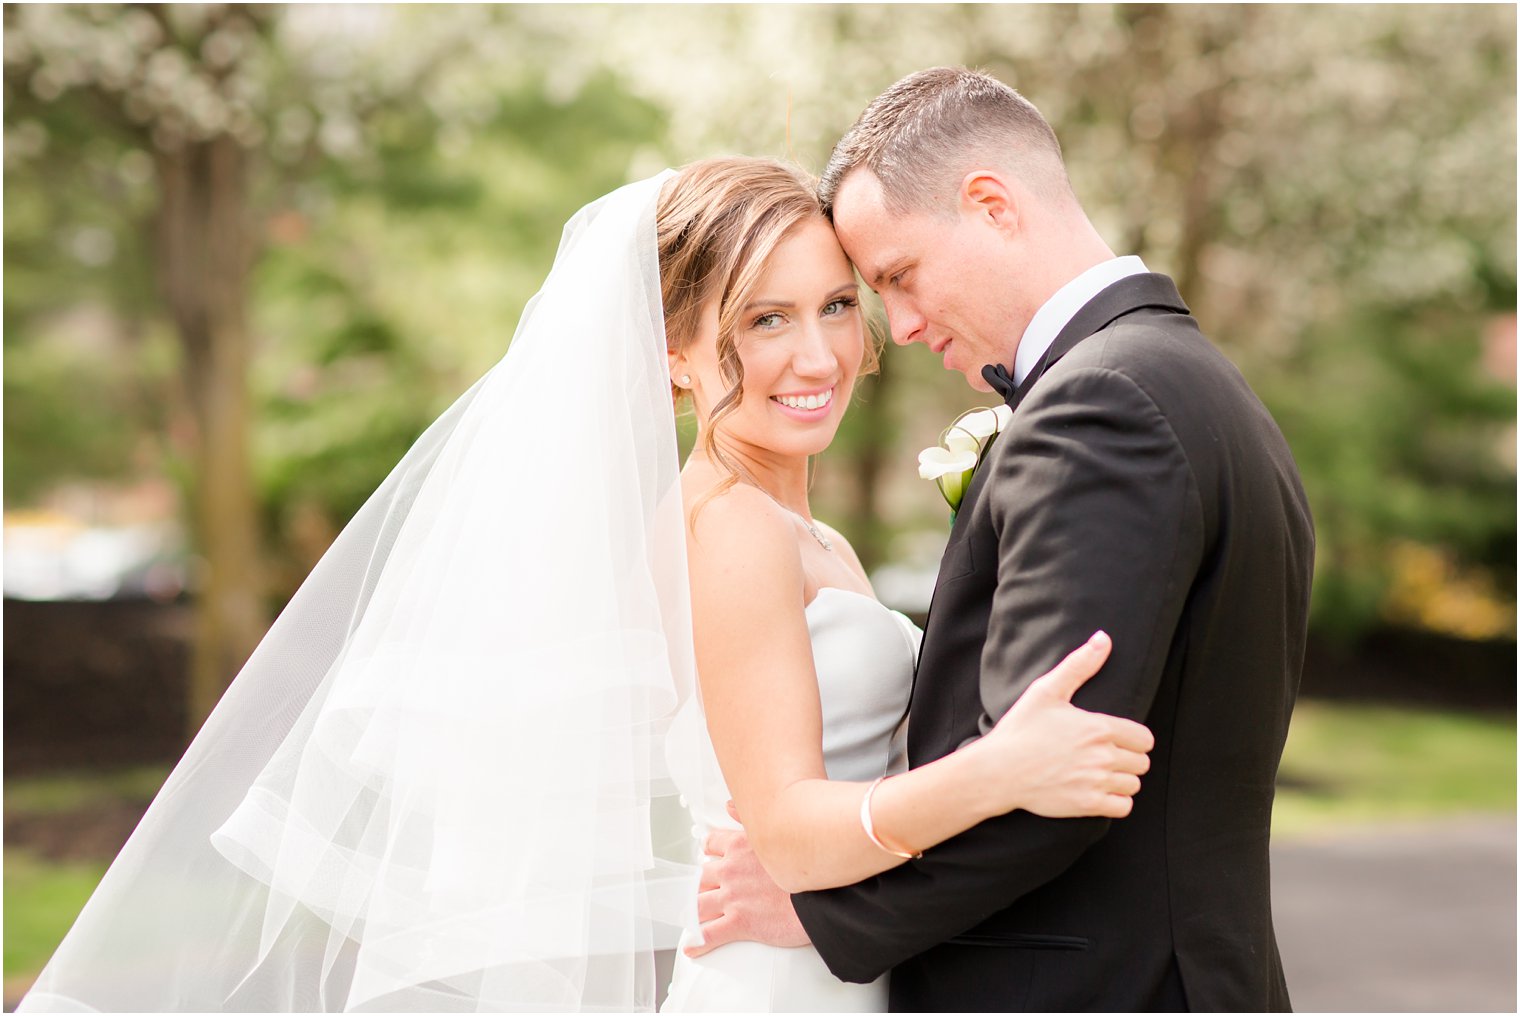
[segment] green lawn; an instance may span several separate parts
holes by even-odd
[[[1295,710],[1281,767],[1274,819],[1274,835],[1291,836],[1346,825],[1385,820],[1419,819],[1464,812],[1514,812],[1516,805],[1516,729],[1513,717],[1302,701]]]
[[[17,982],[28,982],[48,959],[104,874],[111,857],[65,862],[45,859],[33,851],[8,843],[5,848],[3,885],[4,935],[3,963],[7,998]],[[170,771],[167,766],[142,766],[105,774],[68,774],[5,780],[3,805],[8,824],[13,817],[55,816],[132,801],[150,801]]]
[[[1274,815],[1274,835],[1290,837],[1383,820],[1421,819],[1456,813],[1514,813],[1516,801],[1516,729],[1510,717],[1304,701],[1297,706],[1282,766],[1282,782]],[[23,848],[7,847],[4,859],[4,971],[7,982],[23,981],[38,970],[57,945],[107,866],[109,857],[94,863],[48,863]],[[59,814],[121,797],[147,799],[166,776],[163,768],[141,768],[104,776],[69,776],[6,781],[6,814]]]
[[[28,851],[6,848],[4,859],[4,973],[7,980],[19,974],[34,974],[45,963],[106,870],[107,863],[44,863]]]

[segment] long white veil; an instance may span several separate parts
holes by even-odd
[[[668,777],[667,751],[689,760],[698,743],[672,744],[671,720],[696,706],[684,535],[655,241],[655,209],[666,174],[613,191],[570,220],[548,280],[527,307],[506,356],[429,428],[333,544],[261,643],[194,741],[20,1008],[24,1011],[508,1011],[651,1009],[655,995],[652,950],[671,947],[682,924],[695,925],[695,873],[686,819]]]

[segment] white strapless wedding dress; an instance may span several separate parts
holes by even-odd
[[[902,723],[910,694],[921,632],[903,615],[889,609],[871,597],[826,586],[806,608],[822,708],[824,762],[832,780],[867,781],[905,768],[905,729]],[[885,1012],[887,1005],[885,977],[865,986],[835,979],[813,948],[782,948],[737,941],[693,960],[678,952],[668,996],[660,1011]],[[704,774],[673,773],[697,822],[692,831],[700,840],[710,828],[735,828],[725,809],[729,796],[708,743]]]

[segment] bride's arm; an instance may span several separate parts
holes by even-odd
[[[709,731],[725,778],[760,861],[780,886],[792,892],[850,884],[903,863],[871,842],[860,823],[860,809],[868,784],[828,781],[823,765],[821,708],[802,596],[804,577],[793,525],[758,491],[739,486],[708,502],[697,514],[689,545],[696,655]],[[1069,695],[1106,655],[1106,643],[1081,649],[1056,679],[1037,684],[991,733],[951,755],[883,782],[874,794],[871,811],[879,838],[894,848],[916,853],[992,817],[1021,807],[1050,816],[1127,815],[1150,744],[1149,731],[1131,722],[1070,707]]]

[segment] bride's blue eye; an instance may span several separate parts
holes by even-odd
[[[769,328],[776,327],[781,323],[782,315],[778,312],[771,312],[758,316],[751,324],[751,328]]]
[[[823,313],[827,316],[831,316],[845,313],[850,308],[858,305],[858,299],[852,296],[836,298],[823,308]]]

